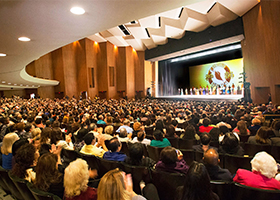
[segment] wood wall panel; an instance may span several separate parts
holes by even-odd
[[[4,90],[3,92],[5,97],[6,97],[10,98],[14,95],[22,97],[25,97],[26,94],[24,89],[22,90],[16,90],[12,89],[14,90]]]
[[[65,87],[65,97],[66,95],[72,98],[73,94],[76,98],[80,95],[77,88],[78,84],[77,79],[77,72],[75,60],[75,46],[73,43],[62,47],[63,71],[64,73]]]
[[[106,91],[108,90],[108,86],[107,67],[107,43],[100,43],[99,45],[100,49],[97,53],[97,71],[98,77],[97,75],[98,90],[101,91]]]
[[[145,84],[144,89],[145,87],[144,94],[145,95],[147,95],[146,91],[148,87],[149,88],[150,86],[152,92],[151,84],[152,82],[152,63],[149,61],[145,61],[144,64],[145,68],[144,66],[145,70],[144,68],[145,72],[144,70],[145,76]]]
[[[268,99],[268,97],[260,97],[258,92],[256,91],[256,87],[269,87],[269,91],[271,91],[273,103],[280,103],[275,101],[279,99],[279,93],[275,92],[275,85],[280,85],[280,79],[277,77],[280,72],[280,59],[279,55],[280,49],[280,24],[278,19],[280,18],[280,1],[261,1],[259,4],[246,14],[243,17],[244,29],[245,35],[245,39],[242,43],[242,47],[244,62],[245,71],[248,77],[247,81],[251,82],[252,97],[253,101],[257,103],[267,103],[262,99]]]
[[[138,91],[142,91],[141,96],[144,97],[145,95],[145,68],[144,63],[145,55],[144,51],[133,51],[134,58],[135,74],[135,90]]]
[[[62,53],[62,48],[60,48],[56,50],[52,52],[51,51],[52,59],[52,64],[54,79],[59,81],[59,85],[55,86],[54,89],[55,92],[65,92],[65,86],[64,71],[64,67]]]
[[[116,76],[116,60],[117,48],[114,48],[114,44],[113,46],[112,44],[107,42],[107,81],[108,87],[107,98],[117,98],[117,90],[115,78]],[[110,67],[114,67],[114,75],[113,73],[114,79],[114,86],[110,86],[109,68]]]
[[[126,47],[118,47],[120,48],[116,48],[116,67],[116,77],[117,91],[125,91],[126,89],[126,77],[127,79],[126,72]]]
[[[127,98],[134,98],[135,96],[135,72],[134,59],[133,52],[131,47],[126,47],[126,94]]]
[[[36,76],[35,61],[34,61],[30,63],[26,66],[26,72],[30,75],[35,77]]]

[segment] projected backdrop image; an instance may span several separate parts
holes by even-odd
[[[189,67],[189,79],[190,87],[196,87],[194,88],[204,87],[219,86],[231,86],[234,84],[236,87],[239,86],[241,87],[241,83],[238,82],[243,80],[239,78],[241,72],[242,74],[243,70],[243,59],[242,58],[238,59],[237,59],[212,63]]]

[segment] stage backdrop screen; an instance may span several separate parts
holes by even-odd
[[[193,87],[197,88],[202,87],[207,87],[221,86],[232,87],[233,83],[235,87],[239,86],[241,87],[243,83],[239,83],[240,81],[244,81],[243,80],[238,78],[242,75],[239,74],[243,72],[243,58],[239,58],[241,59],[237,59],[206,64],[189,67],[189,75],[190,85],[191,89]]]

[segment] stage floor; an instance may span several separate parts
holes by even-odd
[[[169,99],[188,100],[205,101],[219,100],[232,101],[236,101],[244,97],[243,95],[175,95],[171,96],[159,96],[155,98]]]

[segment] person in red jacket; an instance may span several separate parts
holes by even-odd
[[[211,120],[208,118],[204,118],[203,121],[203,125],[199,127],[199,132],[201,133],[205,133],[203,132],[209,133],[210,131],[213,127],[214,126],[208,126],[211,124]]]
[[[271,190],[280,190],[280,182],[274,178],[277,172],[277,164],[273,157],[265,152],[261,152],[257,153],[251,161],[252,171],[250,171],[243,169],[238,169],[236,175],[233,179],[234,182],[251,187],[262,189]]]

